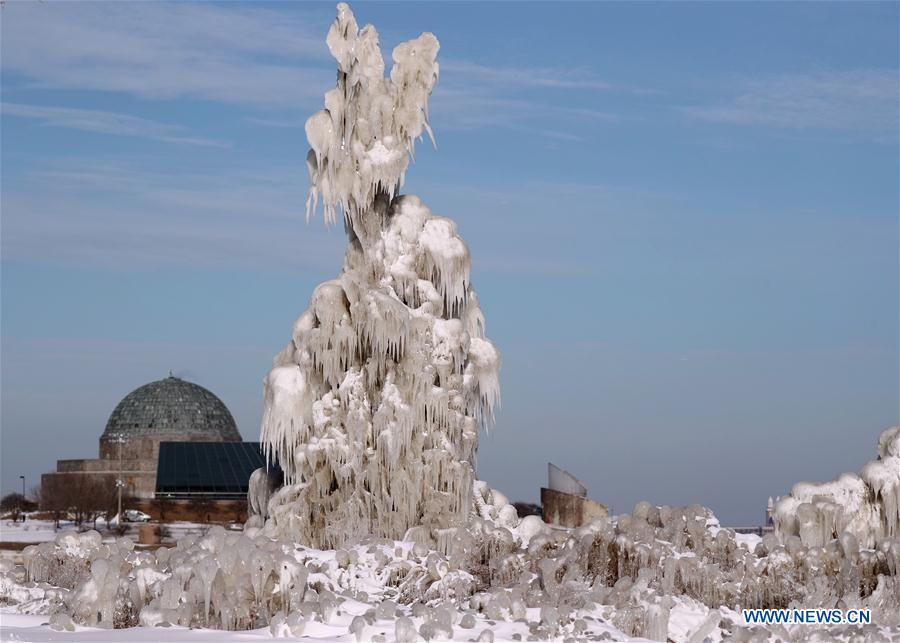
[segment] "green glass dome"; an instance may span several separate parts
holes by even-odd
[[[161,438],[200,439],[214,441],[238,441],[242,440],[230,411],[220,399],[208,390],[198,385],[173,376],[141,386],[124,397],[111,414],[100,440],[108,440],[120,437],[125,439],[140,438]]]

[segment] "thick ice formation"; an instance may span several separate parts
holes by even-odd
[[[339,208],[348,220],[354,215],[365,215],[381,192],[391,198],[402,184],[409,157],[414,155],[414,142],[425,131],[432,135],[428,122],[427,102],[438,76],[437,53],[440,45],[432,33],[424,33],[416,39],[399,44],[394,50],[390,80],[384,77],[385,68],[376,29],[368,24],[360,31],[349,7],[341,2],[336,19],[325,40],[338,68],[337,86],[325,94],[325,108],[308,119],[305,128],[311,148],[307,161],[312,186],[307,204],[307,217],[315,209],[321,196],[326,221],[333,221]]]
[[[428,33],[395,47],[390,79],[385,78],[377,32],[370,25],[359,30],[350,9],[342,3],[326,42],[337,63],[337,87],[326,94],[324,108],[305,123],[309,143],[310,213],[320,199],[328,222],[341,210],[349,239],[344,268],[338,278],[317,287],[307,310],[294,324],[292,340],[276,358],[267,379],[261,437],[269,457],[281,463],[286,485],[270,500],[266,532],[317,547],[335,547],[368,534],[400,539],[413,526],[432,531],[464,524],[472,510],[475,454],[479,428],[491,419],[499,397],[499,351],[484,337],[484,320],[470,281],[470,256],[452,220],[433,215],[416,196],[397,196],[417,137],[427,130],[427,101],[438,75],[436,38]]]
[[[775,505],[773,515],[775,527],[782,539],[796,535],[805,546],[821,546],[847,532],[857,539],[862,547],[872,548],[886,537],[895,538],[900,537],[900,425],[882,431],[878,442],[877,458],[866,464],[858,474],[846,473],[834,481],[820,484],[805,482],[796,484],[789,495],[779,499]]]
[[[50,613],[53,629],[72,629],[73,622],[104,627],[167,626],[243,629],[267,627],[274,637],[324,634],[361,640],[492,640],[495,634],[503,640],[628,640],[629,636],[680,643],[714,640],[743,641],[890,641],[900,634],[900,538],[886,535],[867,548],[849,531],[821,545],[805,544],[798,535],[741,536],[720,527],[710,511],[702,507],[657,507],[640,502],[631,514],[599,519],[576,530],[553,530],[534,516],[518,520],[503,495],[479,481],[473,484],[476,512],[465,525],[437,530],[413,529],[405,542],[368,536],[339,550],[322,551],[301,546],[293,539],[274,539],[258,528],[247,527],[242,534],[214,527],[201,538],[184,538],[173,548],[138,552],[130,540],[103,541],[98,533],[62,534],[55,541],[25,548],[23,568],[0,565],[0,604],[15,604],[18,611]],[[749,625],[741,621],[740,608],[829,608],[871,608],[872,625]],[[889,440],[881,454],[897,455]]]
[[[681,643],[706,640],[761,641],[889,640],[900,632],[900,540],[886,537],[873,549],[862,548],[849,533],[820,547],[805,547],[797,537],[736,538],[734,531],[720,528],[709,510],[699,507],[658,507],[639,502],[632,514],[600,519],[574,531],[553,530],[525,519],[511,529],[475,516],[468,526],[447,530],[448,555],[417,543],[371,538],[337,551],[318,551],[284,540],[273,540],[254,527],[237,534],[214,526],[204,537],[183,539],[173,548],[138,552],[128,540],[103,543],[96,532],[68,536],[24,550],[24,569],[0,568],[0,597],[26,611],[56,612],[50,626],[66,630],[73,623],[113,627],[174,625],[231,629],[269,628],[275,638],[327,630],[328,638],[409,641],[440,639],[473,640],[503,632],[502,640],[627,640],[630,636]],[[864,626],[831,625],[751,626],[741,622],[739,608],[871,608],[874,623]],[[487,515],[501,514],[500,496],[484,507]]]

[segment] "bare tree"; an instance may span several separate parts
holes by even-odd
[[[87,485],[83,475],[71,475],[68,484],[60,489],[60,494],[64,500],[67,511],[68,517],[74,521],[76,525],[81,525],[88,518],[89,510],[87,506],[89,499],[89,494],[86,489]]]
[[[55,495],[61,495],[60,504],[66,507],[69,513],[73,514],[76,524],[82,526],[90,522],[95,530],[97,519],[101,516],[115,510],[115,477],[110,475],[72,475],[66,480],[64,485],[60,485]]]
[[[116,479],[112,476],[108,476],[96,481],[96,485],[94,490],[96,494],[97,511],[98,515],[103,515],[108,525],[112,518],[117,513],[118,503],[118,490],[116,486]],[[96,526],[96,515],[94,521]]]
[[[52,513],[55,523],[55,528],[59,528],[60,519],[68,512],[70,492],[68,490],[68,485],[62,484],[61,476],[49,476],[46,486],[41,488],[40,497],[40,507],[45,511]]]
[[[25,499],[20,493],[9,493],[0,500],[0,511],[7,513],[11,513],[14,521],[18,521],[20,513],[23,511],[23,506]]]
[[[196,496],[191,499],[190,506],[192,512],[197,516],[199,521],[204,522],[210,522],[210,514],[214,507],[214,503],[210,498],[203,496]]]
[[[41,485],[35,485],[30,488],[28,493],[27,498],[30,502],[34,504],[36,509],[41,506]]]
[[[98,503],[95,497],[95,485],[89,476],[81,475],[74,475],[68,490],[69,500],[69,511],[73,515],[76,525],[82,526],[88,522],[95,521]]]
[[[151,504],[152,508],[158,515],[160,521],[165,521],[167,513],[169,513],[174,507],[174,502],[168,496],[160,495],[155,497]]]

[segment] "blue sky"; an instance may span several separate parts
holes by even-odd
[[[593,497],[622,512],[643,498],[659,504],[707,504],[728,524],[757,524],[769,495],[785,493],[795,481],[829,479],[872,458],[878,432],[898,421],[898,7],[897,3],[359,4],[353,6],[359,22],[376,24],[385,50],[428,29],[441,39],[441,77],[430,108],[438,148],[421,145],[405,189],[420,196],[435,212],[455,219],[474,256],[474,278],[492,339],[503,352],[503,410],[479,451],[479,475],[514,499],[537,501],[549,459],[586,481]],[[137,386],[174,371],[213,390],[229,405],[246,439],[257,438],[262,404],[262,379],[316,285],[340,271],[344,233],[303,217],[306,180],[303,124],[335,77],[323,38],[335,12],[332,4],[7,3],[2,11],[2,491],[16,490],[23,474],[30,485],[59,458],[96,457],[97,440],[116,401]]]

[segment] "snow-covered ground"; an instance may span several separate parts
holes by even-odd
[[[253,528],[243,533],[213,527],[200,537],[188,536],[171,548],[137,552],[129,539],[105,540],[97,533],[65,533],[52,542],[25,549],[21,561],[0,560],[0,638],[4,641],[231,641],[283,637],[305,641],[385,641],[668,640],[676,643],[781,640],[812,641],[841,640],[891,641],[899,639],[891,579],[884,578],[863,602],[847,593],[843,599],[872,607],[878,626],[840,626],[815,630],[806,626],[755,628],[742,623],[737,607],[798,601],[800,606],[832,601],[828,594],[855,578],[873,577],[867,567],[880,553],[828,551],[841,575],[823,570],[810,579],[803,570],[814,569],[819,553],[786,550],[773,535],[760,541],[745,537],[739,542],[703,508],[654,508],[642,502],[631,515],[599,520],[587,527],[568,532],[545,530],[507,542],[507,531],[474,518],[476,538],[465,558],[448,556],[418,543],[371,538],[342,550],[319,550],[268,538]],[[477,552],[491,552],[485,564]]]
[[[80,527],[71,521],[61,521],[58,529],[52,520],[32,520],[20,521],[4,520],[0,521],[0,542],[11,543],[38,543],[52,541],[61,533],[78,533]],[[190,535],[199,536],[209,529],[210,525],[201,523],[181,521],[162,524],[170,533],[169,537],[173,542]],[[125,523],[128,527],[125,537],[137,541],[138,533],[138,527],[143,523]],[[97,530],[106,534],[105,540],[114,540],[116,536],[107,531],[107,526],[105,521],[100,518],[97,522]],[[82,530],[92,527],[92,523],[84,526]],[[242,525],[234,525],[234,529],[242,529]]]
[[[48,626],[49,618],[45,615],[22,615],[6,609],[0,611],[0,641],[34,642],[111,643],[135,643],[142,642],[165,643],[182,643],[256,641],[274,639],[270,628],[241,631],[227,631],[198,628],[193,629],[175,626],[163,628],[136,627],[125,630],[111,630],[76,626],[74,631],[55,631]],[[290,640],[323,643],[332,641],[336,642],[371,641],[380,636],[387,642],[397,641],[394,621],[375,622],[374,626],[367,628],[360,639],[348,632],[349,625],[356,614],[348,611],[344,618],[337,618],[333,624],[309,623],[301,636],[286,635]],[[492,623],[483,622],[470,629],[457,633],[452,640],[463,641],[488,640],[480,637],[487,628],[493,635],[493,641],[525,641],[529,635],[528,625],[521,623]],[[598,633],[609,632],[608,641],[646,641],[646,639],[627,637],[614,628],[595,622],[592,631]],[[412,619],[418,629],[423,619]]]
[[[7,641],[93,643],[143,642],[162,643],[226,642],[258,640],[271,640],[272,636],[267,628],[263,629],[239,632],[225,632],[218,630],[184,628],[180,627],[162,628],[152,628],[138,627],[127,630],[108,630],[76,626],[73,632],[52,630],[48,627],[49,615],[24,615],[8,609],[1,609],[0,614],[0,640]],[[334,640],[324,636],[315,640],[321,641]]]
[[[521,594],[490,590],[463,598],[474,577],[464,571],[449,570],[447,558],[416,543],[375,540],[342,550],[320,550],[270,541],[258,534],[230,532],[220,527],[180,540],[174,549],[137,553],[128,539],[101,538],[100,534],[65,530],[52,542],[26,549],[17,559],[0,563],[0,604],[6,603],[0,616],[0,641],[233,641],[280,637],[306,641],[415,641],[424,639],[474,641],[514,641],[560,639],[636,641],[613,624],[619,616],[617,608],[597,602],[589,587],[580,589],[582,600],[568,598],[569,604],[541,605]],[[210,620],[179,607],[204,598],[201,579],[209,566],[217,582],[210,595],[213,605],[222,605],[233,599],[223,581],[236,582],[240,592],[250,591],[250,612],[264,611],[251,619],[268,621],[268,627],[238,631],[213,630],[201,626]],[[688,641],[713,613],[698,600],[679,596],[668,615],[668,629],[674,641]],[[122,630],[77,625],[61,610],[65,604],[83,622],[94,614],[109,627],[112,609],[118,615],[137,590],[151,602],[142,610],[138,625]],[[105,572],[108,560],[122,560],[132,570],[125,579]],[[268,569],[268,582],[254,583],[253,571],[259,564]],[[264,586],[278,602],[256,600],[251,596]],[[570,532],[546,530],[545,535],[565,539]],[[556,583],[548,578],[541,583],[547,591]],[[708,639],[717,642],[721,637],[718,628]],[[183,572],[196,579],[182,585]],[[529,534],[539,546],[540,532]],[[557,575],[545,565],[541,574]],[[630,589],[620,583],[624,598]],[[527,543],[519,533],[518,542]]]
[[[3,519],[0,523],[0,542],[21,543],[37,543],[53,540],[57,534],[54,521],[34,520],[28,520],[24,522],[7,520]],[[60,526],[60,530],[74,530],[75,526],[71,523],[63,522]]]

